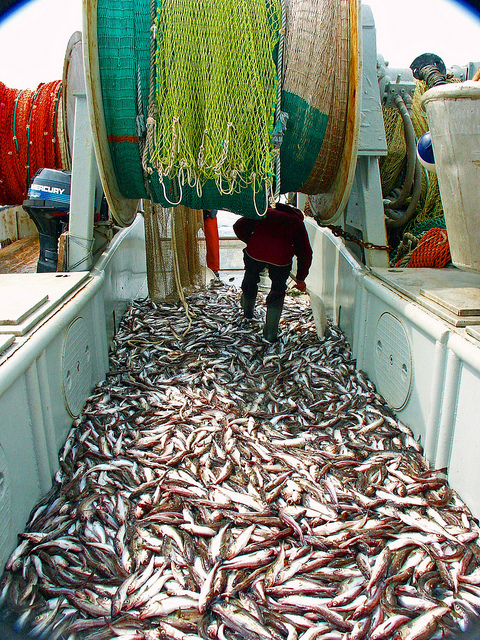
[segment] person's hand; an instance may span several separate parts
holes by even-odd
[[[295,288],[296,288],[303,293],[307,292],[306,291],[306,285],[304,281],[296,280],[295,281]]]

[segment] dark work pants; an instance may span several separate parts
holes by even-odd
[[[292,268],[292,264],[284,266],[279,266],[253,259],[244,251],[244,258],[245,272],[241,288],[245,297],[249,299],[255,299],[257,295],[261,272],[267,267],[272,284],[270,291],[266,299],[267,307],[271,307],[282,310],[286,289],[286,284]]]

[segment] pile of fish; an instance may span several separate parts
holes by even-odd
[[[308,301],[303,297],[287,296],[277,343],[271,344],[262,339],[264,308],[260,297],[254,321],[245,320],[239,310],[239,291],[219,283],[188,298],[188,316],[182,306],[144,300],[133,303],[123,318],[112,347],[108,377],[94,389],[60,453],[59,466],[51,491],[35,508],[1,579],[0,603],[3,616],[19,631],[42,640],[215,640],[363,640],[448,638],[471,629],[480,613],[480,562],[479,529],[468,509],[448,485],[441,471],[431,469],[410,429],[401,424],[356,365],[343,333],[329,322],[324,338],[318,338]]]

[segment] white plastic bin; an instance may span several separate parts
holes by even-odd
[[[452,260],[455,265],[464,270],[480,272],[480,82],[468,81],[461,83],[452,83],[439,86],[429,90],[423,95],[422,104],[426,112],[430,129],[440,192],[444,211]]]

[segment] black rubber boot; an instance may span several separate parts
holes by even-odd
[[[267,307],[266,319],[265,324],[263,331],[263,337],[268,341],[272,343],[276,341],[277,337],[279,323],[282,311],[282,309],[278,309],[273,307]]]
[[[240,302],[242,309],[243,309],[245,318],[250,319],[254,318],[253,317],[254,310],[255,304],[255,299],[246,298],[243,293],[241,296]]]

